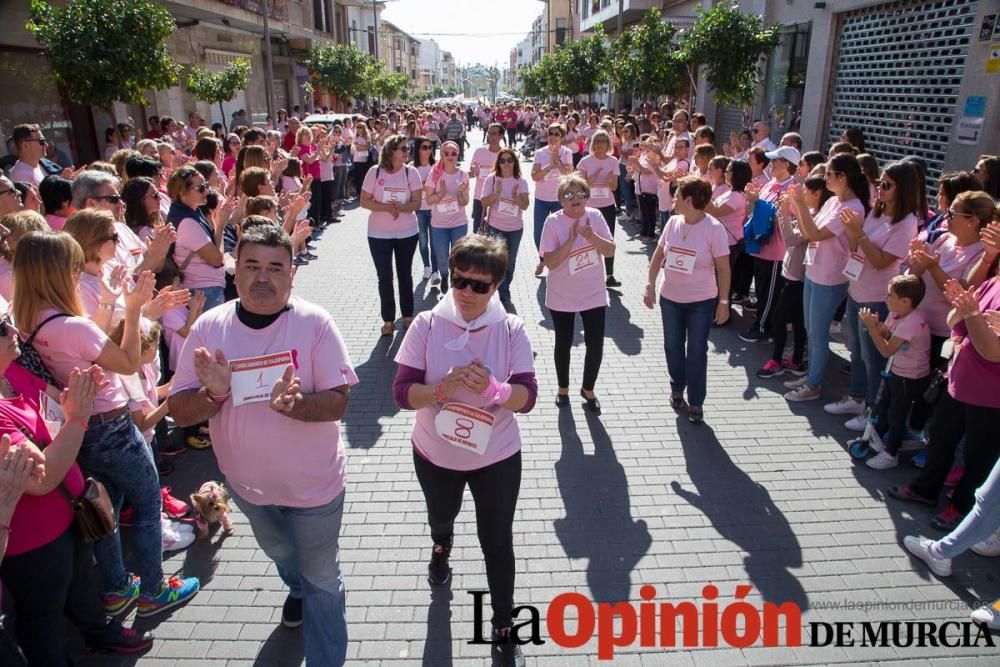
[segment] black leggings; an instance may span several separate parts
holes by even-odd
[[[355,163],[351,171],[351,176],[355,191],[355,195],[360,200],[364,179],[371,164],[366,162],[364,163]]]
[[[877,408],[877,429],[889,454],[896,455],[901,447],[906,429],[907,419],[913,406],[918,399],[922,400],[923,395],[927,388],[930,381],[930,376],[916,379],[904,378],[891,373],[885,380],[885,390]]]
[[[786,280],[773,312],[772,329],[773,342],[772,359],[776,362],[781,363],[787,338],[787,325],[791,323],[794,336],[792,361],[796,364],[802,364],[807,337],[804,321],[803,302],[803,281]]]
[[[425,459],[414,450],[413,455],[416,475],[424,495],[428,513],[428,522],[433,543],[449,547],[453,542],[454,522],[461,508],[464,490],[467,483],[474,500],[478,538],[483,553],[493,615],[492,619],[494,627],[502,628],[511,626],[515,577],[515,563],[512,528],[520,486],[522,465],[520,451],[508,458],[476,470],[462,471],[440,467]]]
[[[586,347],[582,387],[585,391],[593,391],[602,364],[605,329],[606,305],[579,312],[583,323],[585,347]],[[571,350],[573,345],[576,313],[560,311],[550,309],[555,333],[554,357],[559,388],[565,389],[569,387],[569,374]]]
[[[616,208],[613,204],[599,209],[611,233],[612,240],[614,240],[616,217]],[[614,254],[605,258],[605,263],[606,273],[609,278],[614,275]]]
[[[656,193],[640,193],[638,196],[639,203],[641,227],[640,234],[642,236],[651,237],[655,236],[655,231],[657,218],[658,200]]]

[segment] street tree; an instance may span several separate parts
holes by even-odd
[[[302,63],[310,75],[315,89],[334,95],[340,102],[366,95],[368,82],[369,66],[372,61],[369,55],[361,52],[352,45],[338,45],[314,46]]]
[[[518,76],[521,83],[521,91],[524,96],[532,98],[540,98],[544,96],[540,80],[538,76],[537,66],[520,66]]]
[[[674,45],[676,30],[673,25],[662,21],[659,9],[650,9],[641,22],[625,30],[614,41],[611,47],[610,80],[618,92],[631,90],[643,98],[650,98],[662,95],[674,95],[679,92],[685,79],[683,65],[679,56],[679,49]]]
[[[239,92],[246,89],[248,85],[251,66],[250,61],[246,58],[235,58],[222,72],[212,72],[204,68],[194,67],[188,69],[186,83],[186,89],[197,99],[210,104],[218,104],[222,118],[224,129],[228,132],[223,104],[235,98]]]
[[[363,92],[371,97],[386,101],[401,98],[404,92],[408,92],[410,81],[405,74],[389,71],[385,64],[379,61],[369,60],[366,68],[365,79],[366,83]]]
[[[570,96],[586,95],[591,98],[595,91],[607,82],[611,61],[609,46],[602,28],[599,23],[593,34],[587,37],[573,41],[559,47],[556,52],[561,55],[557,60],[558,66],[559,88]]]
[[[146,0],[71,0],[58,8],[43,0],[32,0],[27,28],[45,51],[54,79],[65,88],[70,99],[75,103],[96,107],[106,111],[117,126],[113,103],[147,104],[146,91],[166,89],[177,83],[181,70],[165,43],[176,28],[176,22],[169,12],[157,3]]]
[[[692,84],[697,67],[704,67],[707,81],[717,102],[721,105],[742,106],[753,102],[760,82],[762,60],[776,48],[780,39],[780,26],[776,24],[765,25],[760,15],[743,13],[736,5],[719,4],[706,11],[700,4],[696,9],[696,17],[693,27],[680,33],[678,40],[681,51],[680,58],[684,61]],[[694,86],[692,85],[692,109],[694,104]]]

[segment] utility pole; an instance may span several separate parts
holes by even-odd
[[[378,27],[377,0],[372,0],[373,12],[373,55],[376,62],[379,62],[379,52]]]
[[[265,73],[265,87],[267,114],[273,118],[276,123],[276,115],[274,107],[273,62],[272,63],[271,43],[269,23],[269,11],[268,0],[262,0],[261,4],[263,17],[263,54]]]

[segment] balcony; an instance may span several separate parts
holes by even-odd
[[[245,10],[258,15],[263,15],[261,0],[216,0],[220,3]],[[288,14],[287,9],[287,0],[268,0],[268,16],[272,19],[280,21],[287,21]]]
[[[607,6],[585,17],[581,16],[580,27],[581,32],[587,32],[592,30],[601,23],[606,34],[613,34],[617,32],[618,0],[612,0]],[[660,8],[663,4],[662,0],[624,0],[622,20],[624,27],[636,22],[651,8]]]

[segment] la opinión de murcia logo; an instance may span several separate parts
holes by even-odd
[[[598,660],[612,660],[617,649],[638,645],[643,648],[699,648],[725,646],[744,649],[759,643],[764,647],[802,647],[803,628],[799,604],[791,602],[777,604],[765,602],[760,608],[745,600],[754,587],[737,584],[732,601],[719,605],[719,588],[709,583],[702,588],[703,601],[656,602],[656,587],[646,584],[639,588],[641,602],[595,603],[583,594],[572,592],[560,593],[548,603],[544,617],[547,635],[555,644],[568,649],[580,648],[596,636]],[[874,622],[859,620],[833,623],[809,622],[808,646],[916,647],[935,646],[953,647],[996,646],[986,625],[969,622],[887,621]],[[541,634],[542,614],[534,605],[521,605],[513,610],[514,622],[510,637],[519,644],[545,644]],[[472,590],[474,634],[468,644],[490,644],[483,634],[485,590]]]

